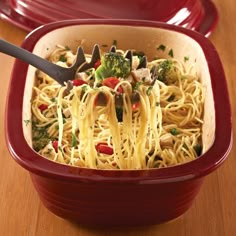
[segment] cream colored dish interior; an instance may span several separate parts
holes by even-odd
[[[214,141],[215,127],[215,117],[214,102],[210,76],[205,56],[201,48],[197,42],[191,38],[183,34],[163,29],[157,28],[130,26],[95,25],[78,25],[57,29],[41,37],[35,46],[33,53],[45,58],[55,49],[55,45],[59,44],[67,46],[75,50],[82,40],[85,52],[91,53],[94,44],[102,45],[106,44],[110,46],[115,39],[117,42],[117,48],[126,49],[134,49],[138,51],[144,51],[148,58],[153,59],[157,54],[157,46],[161,44],[173,50],[175,58],[181,61],[184,61],[184,57],[189,57],[188,63],[196,63],[196,70],[202,81],[205,91],[206,98],[205,100],[203,134],[203,152],[209,149]],[[32,87],[34,82],[35,68],[29,65],[26,81],[26,85],[24,93],[23,109],[23,128],[25,139],[32,148],[31,125],[26,126],[24,120],[27,120],[31,118],[31,105]],[[160,51],[158,51],[159,55],[164,57],[166,53],[162,55]]]

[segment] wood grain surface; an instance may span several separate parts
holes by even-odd
[[[7,235],[68,235],[72,236],[77,235],[87,236],[100,235],[140,235],[151,236],[155,235],[180,236],[184,235],[199,236],[228,236],[235,235],[236,229],[236,150],[235,146],[233,146],[231,153],[225,163],[216,171],[207,177],[200,192],[191,208],[182,216],[170,222],[164,224],[145,227],[125,228],[98,228],[86,227],[69,222],[54,215],[45,208],[40,201],[38,196],[32,185],[28,173],[15,162],[10,155],[5,144],[4,123],[5,104],[8,85],[14,59],[0,53],[0,235],[6,236]],[[219,12],[220,18],[216,28],[210,37],[218,52],[222,61],[227,79],[231,102],[233,119],[236,115],[236,104],[235,100],[236,90],[236,48],[235,44],[236,32],[236,4],[235,0],[213,0]],[[27,33],[20,29],[1,20],[0,21],[0,37],[15,44],[20,45]]]

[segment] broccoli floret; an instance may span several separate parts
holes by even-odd
[[[124,78],[128,75],[131,70],[130,60],[117,53],[111,52],[104,54],[101,59],[101,65],[97,68],[95,72],[95,79],[101,82],[104,78],[113,77],[113,76],[119,78],[119,77]]]
[[[171,84],[175,83],[176,79],[177,81],[180,75],[178,71],[174,65],[173,61],[168,59],[166,60],[165,60],[158,65],[158,75],[157,79],[165,83],[166,84]]]

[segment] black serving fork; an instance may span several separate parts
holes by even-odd
[[[101,59],[99,45],[95,44],[93,49],[92,56],[90,62],[87,62],[84,53],[82,46],[78,47],[76,59],[72,66],[68,68],[62,67],[52,63],[47,60],[40,57],[22,48],[8,42],[4,40],[0,39],[0,52],[12,56],[21,60],[29,64],[42,71],[58,82],[59,84],[64,85],[69,81],[74,80],[77,72],[82,72],[93,67],[96,62]],[[128,50],[125,55],[125,58],[129,59],[132,68],[132,57],[133,55],[131,50]],[[146,67],[147,61],[146,57],[144,57],[138,68]],[[116,48],[114,45],[110,48],[110,52],[116,53]]]
[[[20,47],[18,47],[4,40],[0,39],[0,52],[12,56],[21,60],[29,64],[42,71],[58,82],[59,84],[63,85],[67,82],[74,79],[77,72],[81,72],[93,67],[96,62],[100,59],[100,52],[98,44],[94,46],[90,62],[87,62],[82,47],[78,47],[76,60],[72,66],[68,68],[65,68],[52,63],[47,60],[40,57]]]

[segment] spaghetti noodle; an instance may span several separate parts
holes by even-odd
[[[187,162],[196,159],[201,153],[204,98],[204,92],[200,80],[195,73],[193,67],[188,68],[182,63],[172,58],[168,59],[158,59],[148,62],[146,68],[138,68],[143,57],[134,53],[132,59],[132,64],[129,72],[122,77],[111,76],[101,79],[97,71],[101,67],[100,62],[93,68],[77,74],[77,78],[66,85],[62,86],[45,74],[39,71],[37,72],[32,101],[32,118],[33,148],[43,156],[51,160],[64,164],[81,167],[104,169],[139,169],[167,167]],[[58,46],[48,59],[62,66],[68,67],[72,64],[75,56],[68,47]],[[125,51],[117,50],[116,54],[125,58]]]

